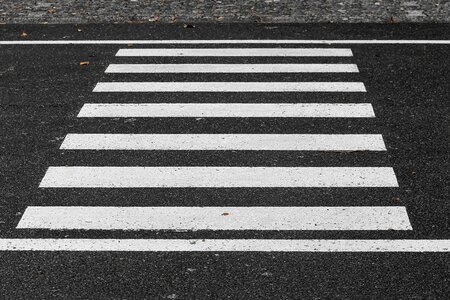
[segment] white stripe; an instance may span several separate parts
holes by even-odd
[[[18,229],[83,230],[173,230],[178,231],[195,230],[412,230],[405,207],[262,207],[104,207],[74,206],[70,207],[52,206],[29,206],[26,210],[17,226]]]
[[[98,82],[93,92],[366,92],[363,82]]]
[[[165,239],[0,239],[0,251],[85,251],[92,252],[96,251],[149,252],[373,252],[377,253],[388,252],[439,252],[446,253],[450,252],[450,240],[446,239],[436,240],[398,240],[384,240],[380,239],[364,240],[345,239],[333,240],[303,239],[305,240],[286,239]]]
[[[333,104],[333,103],[266,103],[158,103],[131,103],[127,104],[117,103],[108,103],[104,104],[88,103],[83,106],[77,117],[183,117],[274,117],[317,118],[373,118],[375,115],[371,104],[367,103]]]
[[[220,57],[325,57],[329,56],[338,57],[348,57],[353,56],[351,49],[321,48],[223,48],[203,49],[183,48],[185,49],[161,48],[149,49],[120,49],[115,56],[130,56],[134,57],[151,56],[197,56]]]
[[[281,151],[285,150],[294,151],[382,151],[386,150],[382,136],[378,134],[68,134],[59,149],[92,150],[274,150]]]
[[[395,174],[392,168],[388,167],[72,167],[63,166],[59,167],[49,167],[39,187],[67,187],[92,188],[96,187],[113,188],[142,188],[159,187],[163,188],[176,187],[394,187],[398,186]]]
[[[67,45],[74,44],[72,45],[82,44],[116,44],[120,45],[137,44],[216,44],[442,44],[446,45],[450,44],[450,40],[378,40],[374,39],[366,40],[297,40],[291,39],[293,40],[34,40],[20,41],[16,40],[0,41],[0,45]]]
[[[359,72],[357,66],[354,64],[110,64],[104,73],[350,73]]]

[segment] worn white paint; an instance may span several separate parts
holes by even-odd
[[[355,73],[359,72],[357,66],[354,64],[110,64],[105,71],[105,73],[154,73],[158,74],[163,73]]]
[[[371,103],[352,103],[348,104],[336,103],[250,103],[125,103],[88,103],[83,106],[77,117],[105,117],[109,118],[122,117],[220,117],[236,117],[285,118],[374,118],[375,116]]]
[[[81,188],[145,188],[158,187],[162,188],[183,187],[397,187],[398,185],[394,171],[389,167],[99,167],[72,167],[63,166],[59,167],[49,167],[39,187],[56,188],[68,187]]]
[[[29,206],[25,212],[16,228],[25,229],[39,229],[62,230],[72,229],[89,230],[173,230],[177,231],[194,230],[412,230],[405,207],[400,206],[372,207],[190,207],[122,207],[62,206]]]
[[[93,92],[366,92],[365,85],[361,82],[98,82]]]
[[[198,239],[50,239],[46,239],[0,239],[0,251],[84,251],[88,252],[107,251],[130,252],[372,252],[376,253],[391,252],[405,252],[420,253],[427,252],[450,253],[450,239],[423,239],[419,240],[405,239],[322,239]]]
[[[134,49],[121,49],[117,52],[116,56],[122,57],[126,56],[131,57],[139,57],[154,56],[158,57],[163,56],[185,56],[190,57],[194,56],[211,57],[329,57],[351,57],[352,53],[351,49],[345,48],[208,48],[210,49],[202,48],[136,48]]]
[[[291,151],[386,151],[382,136],[379,134],[67,134],[60,148],[61,149],[84,150],[256,150]]]
[[[0,45],[64,45],[107,44],[119,45],[138,44],[148,45],[169,44],[318,44],[322,45],[351,44],[402,44],[406,45],[411,44],[439,44],[448,45],[450,44],[450,40],[379,40],[375,39],[361,40],[296,40],[292,39],[284,40],[275,40],[268,39],[264,40],[25,40],[14,40],[0,41]]]

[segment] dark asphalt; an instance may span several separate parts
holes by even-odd
[[[139,62],[158,63],[195,62],[197,58],[115,58],[115,52],[126,45],[52,45],[0,46],[0,238],[36,238],[49,237],[72,238],[257,238],[301,239],[318,238],[343,239],[450,239],[448,172],[450,73],[450,45],[368,45],[349,45],[355,57],[301,59],[285,58],[271,59],[270,62],[348,62],[358,64],[360,73],[327,75],[308,74],[260,75],[243,74],[223,75],[198,74],[136,75],[104,74],[105,67],[114,62]],[[0,299],[214,299],[447,299],[450,292],[450,261],[448,253],[217,253],[89,253],[1,252],[0,257]],[[405,205],[413,228],[410,232],[332,232],[326,231],[246,232],[131,232],[18,230],[14,229],[26,207],[31,205],[177,206],[253,206],[336,206]],[[400,188],[215,189],[39,189],[38,185],[49,165],[243,166],[394,166]],[[247,25],[197,25],[193,28],[178,26],[118,25],[0,26],[0,40],[122,39],[448,39],[449,25]],[[66,133],[382,133],[388,150],[384,153],[295,152],[145,151],[60,151],[59,147]],[[121,102],[371,102],[377,115],[375,119],[202,119],[77,119],[76,115],[84,103]],[[255,93],[243,95],[239,93],[91,93],[98,81],[200,81],[213,79],[217,81],[327,81],[363,81],[367,89],[366,94],[286,93]],[[267,58],[208,58],[204,62],[266,62]],[[90,61],[88,66],[80,66],[79,61]],[[20,32],[27,32],[27,38],[20,37]]]

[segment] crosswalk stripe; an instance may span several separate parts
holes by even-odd
[[[365,85],[361,82],[98,82],[93,92],[366,92]]]
[[[47,238],[35,239],[21,239],[0,239],[0,251],[80,251],[91,252],[106,251],[129,252],[332,252],[371,252],[375,253],[386,252],[405,252],[418,253],[429,252],[446,253],[450,252],[450,239],[425,239],[420,240],[408,239],[293,239],[66,239],[51,239]]]
[[[381,134],[67,134],[60,148],[61,149],[90,150],[274,150],[281,151],[285,150],[294,151],[385,151],[386,149]]]
[[[389,167],[114,167],[57,166],[49,167],[39,187],[106,188],[145,188],[158,187],[163,188],[180,187],[397,187],[398,185],[394,171]]]
[[[183,49],[163,48],[148,49],[141,48],[143,49],[120,49],[115,56],[198,56],[204,56],[217,57],[221,56],[242,57],[248,57],[252,56],[257,57],[265,56],[270,57],[324,57],[330,56],[335,57],[353,57],[351,49],[345,48],[224,48],[202,49],[187,48]]]
[[[104,73],[355,73],[360,72],[355,64],[110,64]]]
[[[130,103],[125,104],[119,103],[107,103],[103,104],[91,103],[84,104],[77,117],[183,117],[269,117],[286,118],[290,117],[303,118],[373,118],[375,116],[371,103],[336,104],[332,103],[277,103],[273,104],[269,103],[136,103],[138,104]]]
[[[29,206],[17,226],[20,229],[39,229],[62,230],[72,229],[83,230],[173,230],[177,231],[194,230],[412,230],[405,207],[390,207],[250,207],[108,207],[74,206],[69,207],[55,206]]]

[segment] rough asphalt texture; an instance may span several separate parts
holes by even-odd
[[[448,147],[449,45],[351,45],[355,56],[344,60],[358,64],[361,74],[334,74],[338,80],[362,80],[369,91],[363,95],[310,95],[257,93],[243,97],[237,94],[158,94],[151,97],[145,94],[107,94],[91,93],[97,81],[116,80],[137,80],[139,76],[104,74],[105,67],[114,62],[148,62],[152,59],[116,58],[114,53],[125,45],[0,46],[0,126],[0,237],[118,238],[377,238],[446,239],[450,238],[448,175]],[[346,299],[447,299],[449,294],[450,259],[447,253],[137,253],[0,252],[0,299]],[[242,200],[248,205],[406,205],[414,230],[410,232],[283,232],[229,232],[76,231],[20,230],[14,228],[27,205],[119,205],[123,206],[228,205],[243,205]],[[395,168],[401,188],[372,190],[368,189],[231,189],[219,191],[215,189],[137,189],[133,190],[39,189],[38,185],[49,165],[203,165],[340,166],[389,165]],[[388,149],[387,153],[246,152],[242,153],[211,151],[204,153],[197,151],[180,152],[149,151],[130,154],[125,151],[60,151],[59,146],[68,132],[210,133],[280,133],[382,133]],[[0,26],[2,40],[21,39],[19,32],[27,32],[30,39],[162,39],[221,38],[228,39],[261,38],[388,39],[445,39],[449,30],[449,25],[286,25],[199,25],[191,29],[182,26],[108,25]],[[75,117],[85,102],[164,102],[181,101],[230,102],[372,102],[377,119],[327,120],[272,119],[236,120],[202,119],[81,119]],[[328,75],[294,74],[287,76],[234,74],[219,80],[285,80],[330,79]],[[149,74],[145,80],[205,80],[215,78],[212,74],[168,75]],[[165,58],[154,62],[196,62],[195,58]],[[264,62],[265,58],[237,58],[230,62]],[[316,58],[317,62],[338,62],[342,58]],[[79,61],[90,61],[89,66],[80,66]],[[298,59],[278,59],[284,62]]]
[[[390,0],[318,0],[311,1],[301,0],[294,1],[282,0],[249,1],[240,0],[223,0],[219,1],[199,0],[194,1],[156,0],[63,0],[46,1],[25,0],[0,0],[0,22],[8,24],[33,23],[99,23],[103,22],[114,23],[143,23],[153,22],[168,23],[234,22],[284,23],[325,22],[374,22],[378,23],[415,22],[450,22],[450,0],[418,0],[414,1]]]

